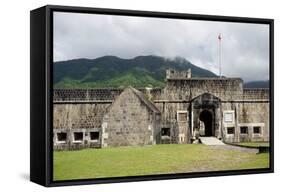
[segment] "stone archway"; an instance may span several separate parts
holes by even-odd
[[[212,136],[214,135],[213,126],[213,116],[211,112],[207,110],[204,110],[200,113],[199,118],[201,124],[199,132],[200,136]]]
[[[204,93],[196,97],[191,100],[190,109],[190,116],[191,120],[190,122],[191,142],[196,141],[201,136],[211,136],[219,138],[221,137],[221,107],[220,102],[221,102],[219,98],[209,93]],[[206,126],[206,131],[205,129]]]

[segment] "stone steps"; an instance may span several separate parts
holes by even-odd
[[[203,144],[208,145],[224,145],[226,144],[222,142],[222,141],[215,137],[199,137],[199,141]]]

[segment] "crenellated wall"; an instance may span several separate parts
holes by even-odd
[[[166,72],[166,79],[172,79],[176,78],[187,79],[192,77],[191,69],[178,71],[176,70],[171,69],[167,69]]]
[[[103,100],[114,100],[125,90],[123,89],[104,88],[100,88],[98,89],[54,89],[53,92],[53,100],[56,101],[84,101]],[[152,88],[143,88],[138,90],[149,96],[151,100],[157,99],[161,99],[163,90],[159,88],[150,89]]]
[[[269,94],[269,89],[265,88],[244,88],[243,91],[243,98],[241,99],[246,100],[261,100],[259,99],[265,100],[269,100],[270,92]]]
[[[54,89],[53,92],[53,100],[56,101],[66,101],[93,100],[113,100],[118,96],[120,95],[123,90],[121,89],[116,89],[106,88],[104,89]]]

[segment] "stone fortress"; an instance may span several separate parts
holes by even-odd
[[[227,143],[253,141],[269,141],[269,118],[270,110],[269,89],[247,89],[243,88],[243,80],[240,78],[202,78],[192,77],[191,71],[176,71],[169,68],[166,72],[166,85],[163,89],[155,88],[149,88],[137,89],[130,87],[123,89],[112,89],[108,88],[100,89],[53,89],[53,145],[55,150],[76,149],[91,147],[96,148],[105,147],[128,146],[137,146],[157,144],[166,144],[175,143],[179,144],[192,143],[200,143],[200,138],[205,137],[215,137]]]

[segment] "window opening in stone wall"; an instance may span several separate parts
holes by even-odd
[[[253,133],[256,134],[260,134],[261,130],[261,127],[257,126],[254,126],[253,129]]]
[[[82,141],[83,139],[83,132],[74,132],[74,140],[77,141]]]
[[[61,132],[62,133],[57,133],[57,140],[60,142],[65,142],[67,138],[67,133]]]
[[[164,136],[170,136],[170,128],[162,128],[161,131],[161,135]]]
[[[233,127],[228,127],[227,130],[227,134],[234,134],[235,132],[235,128]]]
[[[90,139],[93,140],[98,140],[99,138],[99,132],[95,131],[97,132],[90,132]]]
[[[241,127],[240,128],[240,133],[243,134],[248,134],[248,127],[247,126],[243,126]]]

